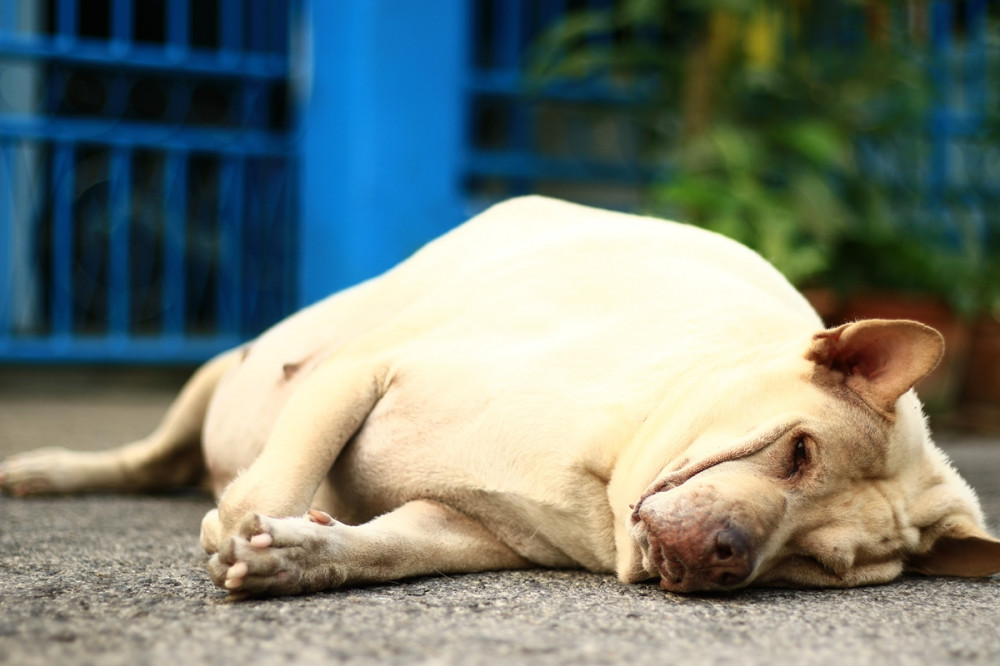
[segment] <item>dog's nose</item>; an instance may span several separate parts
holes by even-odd
[[[713,530],[651,530],[648,536],[649,556],[661,574],[661,587],[670,591],[683,593],[722,588],[731,588],[747,580],[753,569],[753,547],[742,529],[726,525]]]
[[[714,549],[708,553],[704,568],[708,578],[716,584],[727,587],[742,583],[750,574],[752,568],[750,562],[750,545],[742,531],[732,527],[728,527],[718,531],[715,537]]]

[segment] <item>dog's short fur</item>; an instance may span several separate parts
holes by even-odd
[[[280,323],[252,343],[214,359],[194,376],[153,435],[104,454],[48,450],[15,457],[0,465],[0,488],[15,494],[151,488],[194,481],[204,471],[220,503],[204,520],[201,537],[213,582],[237,595],[292,594],[424,574],[541,566],[615,572],[626,583],[658,578],[665,590],[685,592],[757,585],[850,586],[890,581],[908,569],[935,575],[984,576],[1000,571],[1000,543],[985,532],[976,497],[931,442],[913,385],[937,364],[944,345],[938,332],[915,322],[870,320],[826,330],[806,301],[762,258],[734,242],[696,228],[532,197],[500,204],[431,244],[387,274],[324,300]]]

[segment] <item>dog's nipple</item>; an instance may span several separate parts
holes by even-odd
[[[283,374],[286,381],[290,380],[296,373],[300,367],[300,363],[285,363],[282,367]]]

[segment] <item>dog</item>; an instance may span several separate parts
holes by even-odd
[[[749,586],[844,587],[885,583],[910,570],[930,575],[983,577],[1000,571],[1000,542],[986,532],[976,496],[933,443],[913,386],[939,363],[944,341],[934,329],[908,320],[862,320],[827,330],[806,300],[767,262],[743,245],[695,227],[528,196],[499,204],[431,243],[385,274],[328,298],[289,317],[246,345],[218,356],[196,372],[150,437],[111,451],[86,453],[49,449],[12,457],[0,465],[0,488],[14,495],[95,491],[143,491],[206,480],[219,502],[200,529],[212,581],[235,598],[297,594],[423,575],[537,567],[575,568],[614,573],[625,583],[655,580],[670,593],[728,590]]]

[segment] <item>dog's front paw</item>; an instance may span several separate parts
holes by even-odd
[[[219,551],[209,560],[209,571],[214,583],[238,598],[250,596],[277,596],[303,594],[341,586],[346,579],[337,563],[342,559],[342,530],[349,529],[325,515],[302,518],[273,518],[251,513],[243,519],[236,535],[220,543]]]

